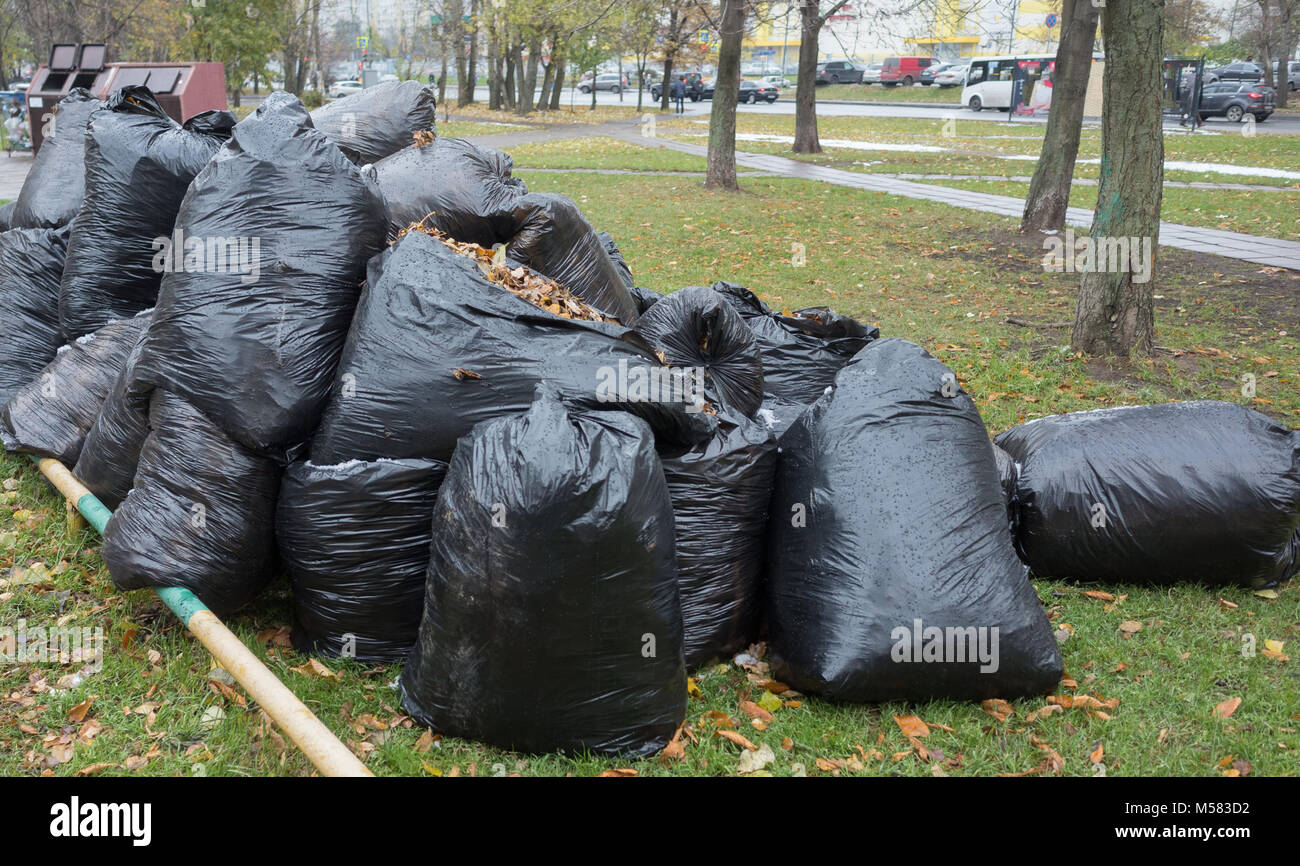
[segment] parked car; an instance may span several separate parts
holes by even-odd
[[[1258,82],[1263,80],[1263,70],[1253,62],[1237,62],[1207,71],[1204,79],[1209,82],[1225,81],[1246,82]]]
[[[848,61],[829,61],[818,65],[815,83],[819,85],[857,83],[862,83],[864,69]]]
[[[1288,85],[1289,91],[1294,92],[1300,89],[1300,61],[1290,61],[1288,68]]]
[[[596,75],[594,82],[594,89],[598,91],[605,90],[617,94],[628,87],[628,80],[626,76],[616,73]],[[584,94],[591,93],[593,86],[593,81],[589,79],[579,83],[579,90]]]
[[[936,63],[922,69],[918,81],[922,86],[929,86],[935,83],[935,79],[936,75],[958,64],[952,62]]]
[[[685,73],[686,81],[686,96],[691,102],[696,102],[703,98],[704,85],[701,74],[697,72]],[[650,87],[651,98],[656,101],[660,101],[663,90],[663,82],[657,82]],[[679,74],[674,73],[673,80],[679,79]]]
[[[885,59],[881,72],[881,82],[886,88],[900,85],[909,87],[920,80],[922,72],[931,66],[939,63],[938,59],[931,57],[909,56],[893,56]]]
[[[941,88],[946,88],[964,85],[969,64],[953,64],[934,75],[934,83]]]
[[[361,81],[354,79],[336,81],[327,91],[327,95],[332,98],[338,98],[350,95],[361,91],[364,87]]]
[[[749,104],[754,104],[764,100],[770,104],[778,100],[780,93],[779,88],[773,84],[746,80],[740,83],[739,102]]]
[[[879,62],[871,63],[864,67],[862,81],[863,84],[879,84],[881,79],[880,77],[883,64]]]
[[[1275,91],[1271,88],[1253,83],[1242,83],[1234,81],[1221,81],[1208,84],[1203,88],[1199,111],[1200,117],[1222,116],[1233,122],[1240,122],[1246,114],[1252,114],[1257,121],[1263,121],[1274,112],[1275,104]]]
[[[765,101],[770,104],[776,102],[779,97],[779,90],[771,85],[748,80],[741,80],[739,87],[738,102],[749,104]],[[711,82],[704,84],[703,99],[712,99],[715,92],[714,84]]]
[[[785,78],[780,75],[765,75],[760,79],[761,83],[775,87],[779,90],[786,88],[788,84]]]

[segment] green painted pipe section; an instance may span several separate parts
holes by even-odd
[[[185,626],[189,627],[191,618],[198,612],[209,609],[191,591],[183,587],[165,587],[154,589],[157,594],[180,619]]]
[[[188,627],[192,616],[199,611],[209,609],[191,591],[183,587],[154,588],[156,593],[181,620],[184,625]],[[104,503],[91,493],[86,493],[76,501],[75,507],[102,536],[113,513]],[[39,465],[42,458],[36,455],[30,455],[32,460]]]
[[[91,525],[102,535],[108,522],[112,515],[112,511],[105,506],[94,494],[86,494],[77,501],[75,506]]]

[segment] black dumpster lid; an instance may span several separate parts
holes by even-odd
[[[52,46],[49,64],[49,69],[54,72],[65,72],[74,71],[77,67],[78,46],[73,43],[57,43]]]

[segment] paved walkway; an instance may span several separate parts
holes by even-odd
[[[0,153],[0,201],[17,199],[27,174],[33,163],[33,157],[29,154],[15,154],[11,156],[7,153]]]
[[[872,172],[878,176],[907,180],[963,182],[967,181],[996,182],[1013,182],[1030,183],[1033,176],[1025,175],[1006,176],[1002,175],[971,175],[896,173]],[[1215,190],[1265,192],[1295,192],[1296,188],[1255,184],[1174,181],[1166,180],[1163,187],[1205,190]],[[1071,182],[1078,186],[1099,186],[1099,180],[1094,178],[1076,178]]]

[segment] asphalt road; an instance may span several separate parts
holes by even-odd
[[[934,119],[946,119],[950,116],[977,122],[1007,122],[1007,112],[992,110],[973,112],[958,105],[876,104],[818,101],[818,116],[892,117]],[[1275,116],[1254,126],[1258,134],[1300,134],[1300,116]],[[792,87],[775,104],[739,105],[738,110],[745,113],[791,115],[795,112],[793,97],[794,91]],[[636,106],[635,90],[623,92],[621,102],[617,95],[603,91],[597,93],[597,105]],[[1204,129],[1217,132],[1239,133],[1243,126],[1220,118],[1207,119]],[[590,104],[591,96],[572,88],[565,93],[562,104],[567,107],[571,104],[579,107]],[[707,101],[692,103],[688,100],[686,104],[686,114],[708,114],[711,103]],[[488,98],[487,87],[478,87],[475,91],[476,99],[486,102]],[[1033,118],[1016,118],[1017,123],[1046,123],[1046,117]],[[1175,119],[1165,125],[1172,131],[1181,130]],[[650,95],[646,90],[643,105],[650,106]],[[448,87],[448,97],[453,98],[457,88]]]

